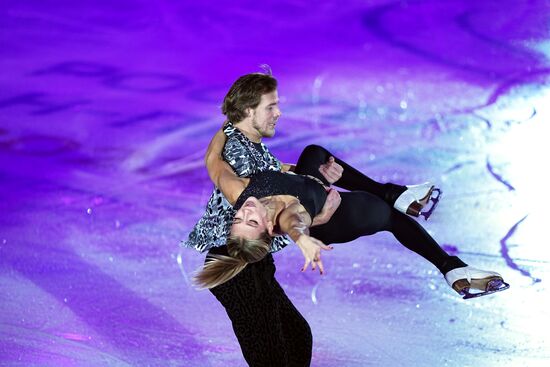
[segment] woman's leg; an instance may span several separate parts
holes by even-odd
[[[234,278],[210,290],[224,307],[232,323],[233,329],[238,340],[244,357],[249,366],[301,366],[309,366],[311,357],[312,340],[311,331],[307,322],[294,307],[274,277],[275,268],[272,256],[268,255],[262,261],[247,265],[244,270]]]
[[[303,151],[300,156],[296,165],[296,173],[300,174],[309,175],[316,177],[329,184],[319,171],[319,166],[327,162],[330,156],[334,157],[336,162],[343,167],[343,175],[334,185],[350,191],[365,191],[375,195],[392,205],[402,193],[406,191],[407,187],[390,183],[382,184],[373,180],[337,157],[321,146],[315,145],[309,145]]]
[[[351,241],[359,237],[372,234],[381,231],[390,231],[402,245],[422,256],[436,266],[445,277],[448,284],[457,292],[467,298],[477,297],[508,289],[509,285],[503,279],[501,275],[495,272],[479,269],[469,266],[457,257],[448,255],[437,243],[416,221],[392,208],[386,203],[377,197],[368,193],[357,192],[340,193],[342,200],[341,204],[329,222],[322,226],[310,228],[310,234],[326,243],[338,243]],[[470,289],[475,289],[481,292],[472,293]]]
[[[323,225],[310,228],[310,235],[328,244],[348,242],[360,237],[373,234],[382,231],[390,231],[402,245],[428,260],[444,274],[453,269],[467,265],[457,257],[448,255],[426,231],[413,219],[399,212],[378,197],[366,192],[357,191],[353,192],[340,192],[342,200],[340,205],[329,222]]]

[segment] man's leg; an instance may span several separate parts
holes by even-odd
[[[288,352],[288,366],[297,367],[309,366],[311,361],[312,351],[312,336],[310,326],[304,318],[288,298],[279,284],[276,281],[272,286],[272,291],[278,299],[279,311],[280,318],[282,321],[282,329],[284,341]]]
[[[257,263],[250,264],[234,278],[227,282],[210,290],[225,308],[230,319],[245,359],[250,366],[258,367],[301,366],[308,366],[311,358],[311,334],[308,324],[294,308],[273,276],[275,269],[272,256],[268,255],[265,259]],[[296,333],[299,339],[289,336],[289,332]]]

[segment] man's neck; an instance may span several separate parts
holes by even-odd
[[[255,143],[260,143],[262,139],[262,137],[256,130],[252,128],[249,125],[242,123],[238,124],[233,125],[238,129],[250,140]]]

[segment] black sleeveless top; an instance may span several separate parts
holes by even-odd
[[[246,199],[252,196],[257,198],[261,198],[274,195],[290,195],[296,197],[310,215],[312,219],[321,211],[325,203],[327,197],[327,193],[324,187],[314,179],[306,176],[275,171],[264,171],[256,174],[250,178],[249,184],[236,201],[234,208],[236,210],[240,209]]]

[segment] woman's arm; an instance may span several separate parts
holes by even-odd
[[[309,235],[309,227],[311,224],[311,218],[309,214],[297,200],[296,200],[281,211],[281,212],[277,218],[277,224],[281,231],[288,234],[295,243],[302,234]]]
[[[332,250],[332,247],[325,244],[309,235],[309,227],[311,224],[311,217],[299,202],[290,205],[281,212],[277,218],[279,227],[281,231],[288,234],[301,250],[305,260],[302,272],[311,264],[313,271],[318,264],[320,272],[322,275],[324,271],[320,250]]]
[[[222,129],[219,129],[212,139],[208,147],[205,157],[205,162],[209,176],[214,184],[221,190],[223,194],[230,203],[234,204],[246,186],[246,179],[239,178],[232,169],[228,163],[223,160],[222,153],[224,145],[225,145],[226,137]]]

